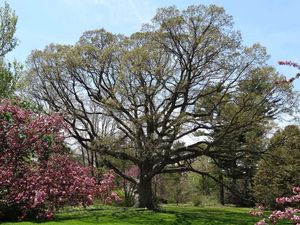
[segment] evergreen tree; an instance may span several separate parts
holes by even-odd
[[[276,197],[288,195],[293,187],[300,184],[300,176],[299,178],[300,170],[300,130],[298,126],[294,125],[290,125],[281,130],[277,131],[271,139],[268,148],[266,156],[260,161],[257,172],[254,178],[254,188],[256,199],[256,201],[260,202],[268,206],[274,207],[275,203],[275,199]]]

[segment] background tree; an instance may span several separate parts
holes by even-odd
[[[14,35],[16,31],[17,17],[14,11],[12,11],[8,4],[5,1],[2,7],[0,5],[0,98],[6,98],[10,96],[15,91],[17,76],[19,71],[18,70],[22,67],[15,62],[7,65],[4,60],[4,56],[15,48],[18,42]]]
[[[8,68],[6,68],[5,64],[0,62],[1,63],[0,68],[0,98],[6,98],[10,96],[13,93],[15,85],[15,80],[13,75]]]
[[[218,93],[209,99],[204,99],[199,103],[198,110],[203,112],[208,111],[213,111],[212,116],[206,118],[207,122],[212,122],[216,124],[223,124],[226,126],[218,127],[212,131],[215,139],[219,139],[219,142],[215,144],[214,148],[219,152],[226,152],[227,157],[226,160],[211,159],[219,168],[219,179],[231,187],[230,190],[223,187],[222,182],[220,185],[220,203],[226,202],[231,204],[246,205],[253,204],[254,200],[252,191],[253,181],[253,177],[256,171],[257,164],[266,148],[266,136],[273,123],[273,117],[267,115],[269,110],[274,107],[274,102],[269,100],[269,94],[273,92],[275,82],[279,79],[279,75],[275,73],[273,68],[264,67],[256,70],[244,80],[239,83],[235,93],[228,93],[225,97],[226,101],[216,107],[216,103],[222,95]],[[225,124],[230,124],[235,115],[237,115],[236,120],[242,128],[234,131],[229,134],[225,135],[228,128]],[[253,110],[249,109],[244,113],[239,113],[247,101],[256,106]],[[256,115],[256,121],[249,119],[252,115]],[[205,130],[197,134],[202,135]],[[268,76],[263,75],[268,73]]]
[[[182,172],[184,173],[166,174],[160,175],[163,179],[160,187],[159,188],[160,192],[159,194],[159,198],[168,202],[169,203],[191,203],[196,206],[213,205],[218,204],[218,183],[210,177],[203,173],[196,173]],[[215,176],[215,166],[211,163],[209,158],[205,157],[201,157],[192,164],[193,168],[198,171],[204,171],[211,176]]]
[[[16,31],[16,26],[18,18],[16,16],[14,11],[12,11],[7,2],[4,2],[4,6],[0,7],[0,58],[3,58],[7,53],[11,51],[15,48],[17,44],[17,40],[14,36],[14,35]]]
[[[258,102],[251,98],[238,102],[239,110],[229,114],[225,123],[219,123],[213,118],[217,116],[214,109],[226,104],[228,108],[235,103],[235,98],[227,98],[236,93],[243,82],[259,70],[262,77],[268,77],[275,72],[260,68],[265,65],[267,57],[265,49],[258,45],[254,45],[248,48],[241,45],[240,33],[234,30],[232,18],[225,13],[224,9],[216,6],[200,6],[190,6],[187,10],[180,11],[174,7],[159,9],[151,23],[144,26],[142,30],[128,37],[112,34],[103,30],[90,31],[83,34],[78,43],[73,46],[50,45],[43,51],[34,51],[29,58],[29,67],[28,76],[32,84],[30,92],[33,97],[52,110],[60,111],[71,128],[70,132],[82,146],[89,149],[98,135],[102,122],[94,123],[93,117],[100,115],[113,121],[116,125],[117,138],[115,144],[106,145],[98,141],[92,148],[106,158],[102,161],[124,178],[136,184],[139,196],[137,206],[153,209],[152,177],[161,173],[182,172],[191,170],[191,160],[203,156],[222,161],[232,157],[230,150],[222,150],[214,148],[221,140],[261,121],[274,116],[281,111],[290,94],[286,86],[270,88]],[[139,167],[139,178],[135,179],[126,175],[110,159],[127,161]],[[175,143],[199,130],[205,131],[198,142],[181,147],[175,147]],[[197,110],[204,100],[214,98],[213,110],[201,111]],[[234,155],[244,154],[245,150],[237,149]],[[119,144],[125,141],[127,148],[122,148]],[[215,136],[217,128],[223,131]],[[271,79],[278,79],[274,75]]]
[[[223,203],[233,204],[243,206],[253,206],[255,202],[253,192],[253,178],[257,170],[257,164],[262,157],[266,150],[267,135],[270,125],[270,120],[266,119],[266,120],[248,127],[247,130],[243,130],[234,134],[234,136],[229,136],[223,139],[216,148],[224,149],[229,151],[231,155],[231,159],[229,156],[226,160],[215,160],[214,163],[219,169],[218,174],[222,182],[220,184],[220,202]],[[229,189],[224,187],[224,183],[231,188]]]
[[[290,125],[281,130],[277,131],[271,139],[267,151],[268,154],[260,161],[257,172],[254,178],[254,189],[256,197],[256,200],[270,207],[274,207],[276,203],[275,198],[279,196],[284,196],[289,194],[291,189],[296,186],[300,183],[299,175],[300,169],[299,163],[300,157],[300,130],[298,126],[294,125]]]

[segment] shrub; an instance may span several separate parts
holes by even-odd
[[[118,196],[112,192],[115,176],[112,171],[107,172],[99,183],[91,176],[89,168],[82,166],[70,158],[63,144],[63,135],[64,125],[62,117],[57,114],[50,115],[50,116],[38,115],[27,108],[22,107],[21,101],[12,102],[8,100],[2,100],[0,103],[0,217],[8,219],[17,219],[22,220],[26,218],[48,219],[52,218],[56,210],[66,205],[78,205],[87,206],[92,204],[94,198],[98,196],[105,202],[109,203],[115,200],[119,200]]]

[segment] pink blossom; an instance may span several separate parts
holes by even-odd
[[[20,108],[17,101],[13,103],[8,100],[0,100],[0,190],[4,190],[5,195],[0,203],[8,207],[12,206],[20,209],[22,215],[17,215],[21,221],[28,216],[33,214],[36,218],[43,219],[51,219],[56,211],[60,208],[66,205],[78,205],[87,206],[92,204],[94,199],[98,197],[104,202],[109,202],[109,203],[120,200],[116,193],[112,193],[114,186],[115,175],[112,170],[103,175],[102,179],[98,184],[95,178],[91,176],[90,169],[81,165],[70,158],[65,152],[63,142],[65,125],[62,117],[58,114],[54,114],[49,116],[34,114],[31,110]]]
[[[265,219],[261,220],[254,225],[267,225],[267,222],[266,224]]]
[[[267,222],[274,224],[278,223],[281,220],[286,219],[292,221],[295,225],[299,224],[300,225],[300,217],[298,214],[300,213],[300,209],[297,208],[287,207],[283,210],[276,210],[271,213],[267,219],[262,220],[255,224],[258,225],[267,224]],[[300,194],[299,196],[300,191],[300,187],[294,187],[293,190],[294,195],[290,197],[282,197],[276,198],[276,202],[280,204],[289,204],[296,203],[300,202]],[[256,215],[256,213],[249,213],[252,215]]]
[[[278,61],[278,64],[281,65],[285,65],[293,67],[299,70],[300,70],[300,65],[294,62],[290,61]],[[299,78],[300,78],[300,73],[297,73],[295,76],[287,80],[285,79],[281,81],[275,83],[279,84],[282,83],[282,84],[287,83],[291,83],[295,80]]]

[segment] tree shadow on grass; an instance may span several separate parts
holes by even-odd
[[[176,216],[172,215],[148,210],[134,209],[118,208],[120,209],[108,209],[97,210],[93,209],[93,210],[88,209],[84,210],[81,210],[80,215],[78,212],[80,211],[74,211],[71,213],[65,214],[67,213],[62,213],[61,215],[57,215],[53,221],[63,223],[67,221],[73,220],[84,223],[99,224],[137,224],[158,225],[156,224],[163,225],[172,225]]]
[[[131,225],[252,225],[259,220],[248,215],[246,210],[231,208],[213,208],[179,207],[171,207],[163,208],[156,212],[147,210],[128,208],[118,208],[114,207],[110,208],[102,207],[104,208],[96,207],[98,208],[76,209],[64,210],[55,216],[54,220],[42,223],[51,225],[53,224],[84,225],[88,224]],[[33,223],[39,223],[37,220]]]
[[[199,208],[199,209],[188,211],[181,212],[180,209],[175,211],[171,210],[164,210],[165,213],[173,214],[177,217],[176,218],[173,224],[176,225],[253,225],[256,221],[257,223],[257,218],[253,218],[248,215],[245,213],[238,213],[212,209],[206,210],[208,209],[203,209]]]
[[[99,224],[109,222],[112,224],[138,224],[157,225],[155,224],[164,225],[232,225],[252,225],[257,222],[257,218],[253,218],[244,213],[224,211],[224,210],[194,208],[190,209],[179,208],[176,210],[161,210],[157,212],[146,210],[137,210],[133,209],[123,210],[88,210],[84,213],[75,217],[74,215],[64,216],[60,218],[58,217],[55,221],[70,220],[78,220],[87,223],[95,223]]]

